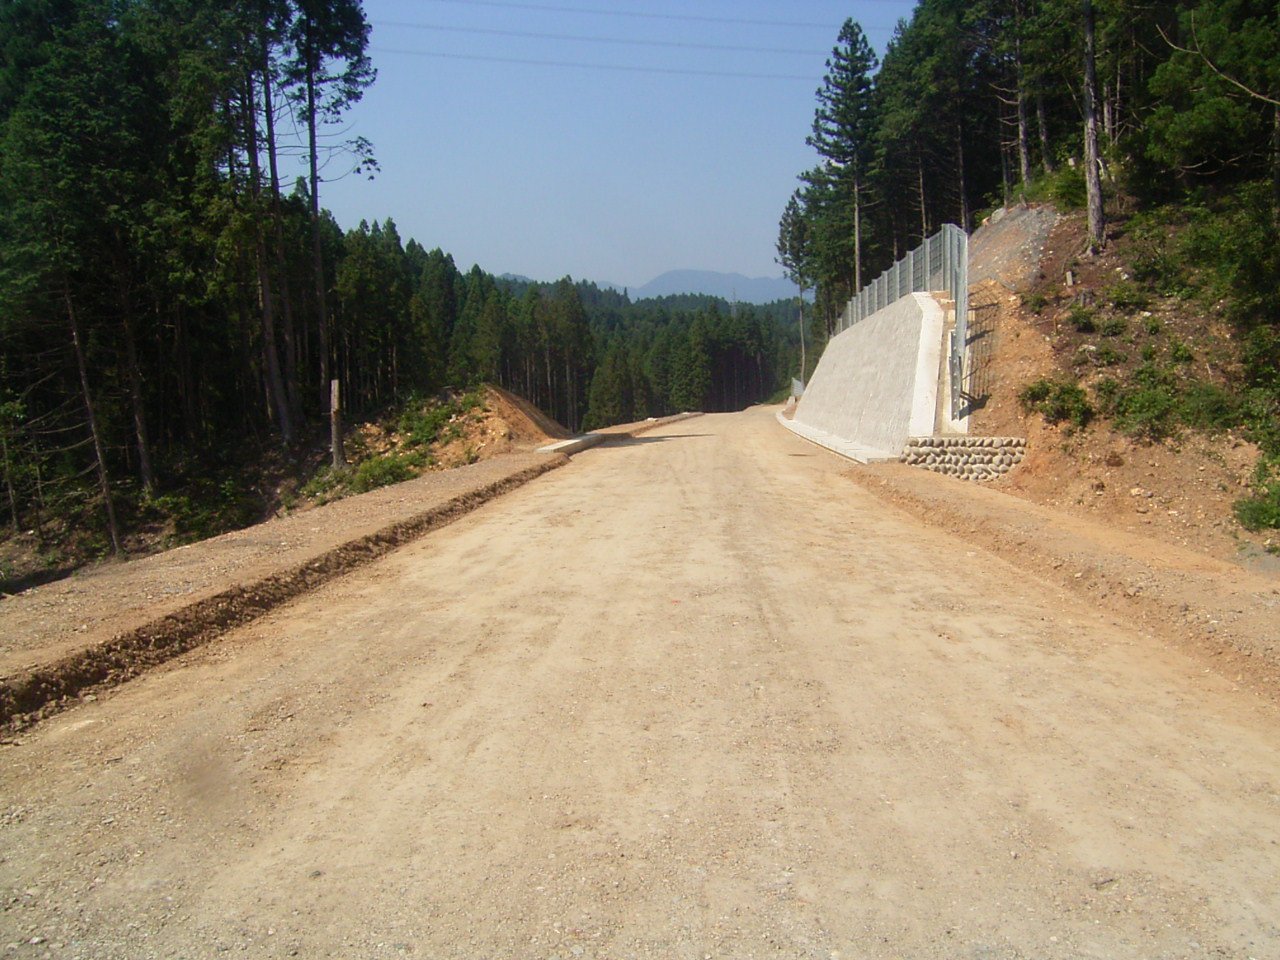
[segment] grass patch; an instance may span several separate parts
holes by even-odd
[[[1106,292],[1107,298],[1115,309],[1128,313],[1136,312],[1147,308],[1150,303],[1150,295],[1134,282],[1122,281],[1109,288]]]
[[[1280,462],[1264,460],[1258,464],[1253,481],[1254,495],[1236,500],[1233,508],[1236,519],[1248,530],[1255,531],[1280,528]]]
[[[1096,313],[1091,309],[1079,304],[1073,304],[1067,313],[1067,320],[1077,332],[1087,334],[1096,332]]]
[[[1098,326],[1098,331],[1102,336],[1109,337],[1117,337],[1122,336],[1128,331],[1128,322],[1124,317],[1118,316],[1112,316],[1104,319]]]

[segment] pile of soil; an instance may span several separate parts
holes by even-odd
[[[497,387],[486,385],[480,391],[481,403],[450,418],[445,438],[429,447],[430,461],[422,470],[445,470],[514,452],[526,452],[570,436],[570,432],[527,401]],[[349,462],[356,463],[371,456],[385,456],[406,452],[412,444],[411,439],[400,432],[396,421],[372,421],[358,424],[349,432],[346,447]]]

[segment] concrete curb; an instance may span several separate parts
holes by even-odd
[[[779,412],[776,416],[778,422],[799,437],[839,455],[863,464],[893,461],[899,460],[900,454],[890,453],[840,438],[814,427],[786,418]]]
[[[598,445],[604,441],[605,437],[599,434],[590,433],[538,448],[537,453],[545,453],[571,455]]]
[[[701,412],[686,412],[676,415],[606,428],[581,435],[539,448],[538,453],[557,453],[570,455],[601,444],[620,439],[629,439],[669,424],[700,416]]]
[[[5,678],[0,685],[0,729],[17,730],[57,713],[77,697],[120,684],[157,665],[261,617],[282,604],[377,559],[461,517],[493,499],[569,462],[567,456],[557,455],[521,471],[453,497],[422,512],[405,517],[375,531],[319,553],[247,583],[239,583],[109,639]]]

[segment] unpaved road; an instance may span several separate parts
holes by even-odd
[[[1102,618],[1073,598],[951,535],[922,526],[847,482],[847,464],[789,435],[760,410],[686,421],[618,446],[600,448],[410,546],[100,699],[33,728],[0,753],[0,955],[96,958],[192,957],[661,958],[1103,958],[1280,957],[1280,720],[1276,710],[1154,637]]]

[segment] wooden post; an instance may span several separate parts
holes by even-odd
[[[332,463],[334,469],[340,469],[346,465],[343,447],[339,383],[338,379],[331,379],[330,384],[330,415]]]

